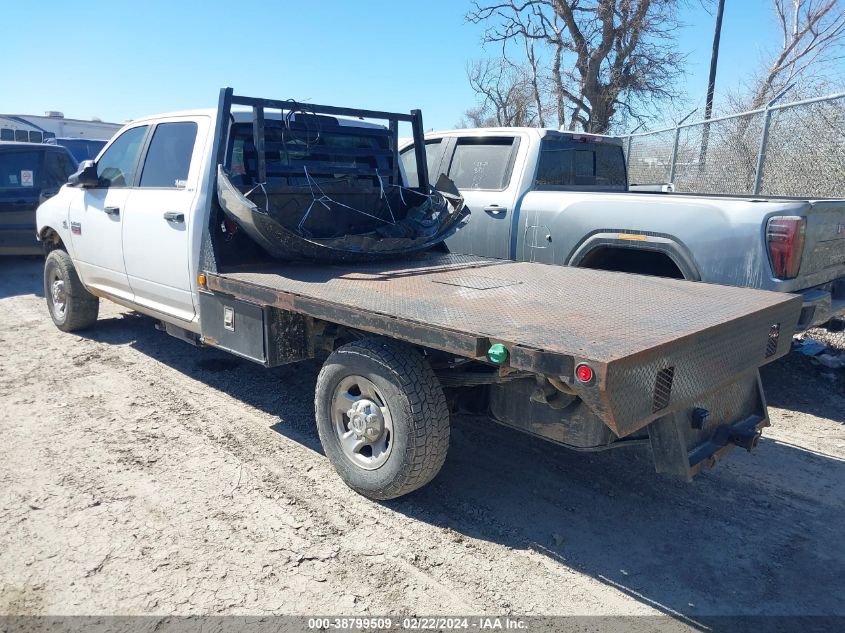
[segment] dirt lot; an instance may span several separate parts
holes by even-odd
[[[34,260],[0,260],[0,614],[266,614],[270,613],[469,614],[669,614],[685,623],[713,614],[845,614],[845,426],[845,374],[826,378],[800,356],[768,366],[764,375],[773,423],[755,454],[735,451],[724,463],[689,486],[654,474],[647,449],[629,449],[600,454],[577,454],[476,419],[454,419],[450,458],[434,484],[404,499],[380,505],[345,489],[322,454],[313,425],[312,391],[319,366],[312,363],[267,370],[213,350],[198,350],[156,331],[151,321],[104,302],[97,328],[81,336],[59,333],[48,319],[40,286],[41,262]]]

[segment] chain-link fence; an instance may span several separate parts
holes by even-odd
[[[623,137],[630,183],[634,185],[652,185],[672,183],[677,192],[712,194],[745,194],[767,196],[788,196],[812,198],[845,198],[845,92],[827,96],[778,105],[774,99],[766,108],[692,123],[681,122],[677,126],[651,132],[637,133]],[[812,329],[802,336],[824,345],[830,354],[845,359],[845,332],[831,332],[824,329]]]
[[[623,137],[628,165],[629,181],[633,185],[673,184],[675,191],[710,194],[746,194],[770,196],[825,197],[845,197],[845,92],[824,97],[777,105],[773,102],[763,109],[691,123],[682,123],[675,127]]]

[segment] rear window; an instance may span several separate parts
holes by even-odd
[[[611,143],[577,141],[567,137],[543,139],[535,185],[537,190],[577,189],[626,190],[626,175],[623,151],[621,147]]]
[[[310,117],[306,122],[265,121],[265,159],[268,179],[283,179],[289,184],[307,184],[306,169],[309,177],[319,181],[359,179],[370,179],[378,187],[378,176],[386,184],[390,181],[392,152],[388,145],[389,132],[381,128],[356,128]],[[228,165],[236,183],[240,175],[240,184],[249,185],[258,183],[257,156],[253,139],[252,125],[239,123],[232,127]]]
[[[35,150],[29,151],[8,151],[0,152],[0,190],[7,189],[31,189],[40,188],[41,168],[41,160],[42,152]]]
[[[486,138],[458,138],[448,175],[459,189],[480,190],[504,190],[509,182],[515,148],[515,137],[498,137]]]

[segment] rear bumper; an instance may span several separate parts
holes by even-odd
[[[655,420],[647,427],[656,470],[660,472],[690,480],[704,469],[711,468],[726,454],[737,446],[750,451],[756,447],[762,433],[762,428],[770,425],[759,376],[756,371],[747,374],[729,386],[701,399],[688,409]]]
[[[809,328],[821,326],[835,317],[845,317],[845,276],[823,286],[806,290],[799,293],[802,297],[802,310],[796,330],[801,331]]]

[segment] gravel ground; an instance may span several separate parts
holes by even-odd
[[[313,423],[312,393],[319,365],[308,363],[268,370],[209,349],[195,349],[154,329],[151,321],[103,301],[98,327],[80,336],[61,333],[52,326],[42,298],[40,261],[0,259],[0,614],[520,614],[669,614],[681,624],[717,614],[845,614],[843,526],[845,522],[845,373],[824,375],[797,354],[764,369],[773,425],[754,454],[739,451],[689,485],[654,474],[647,449],[634,448],[601,454],[577,454],[477,419],[455,418],[449,459],[440,475],[425,489],[392,503],[373,503],[345,488],[321,453]]]

